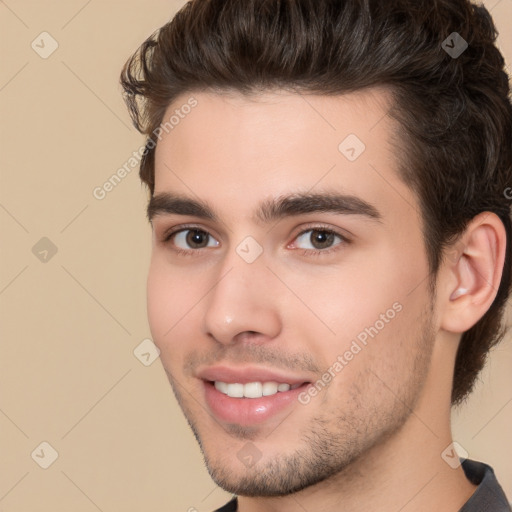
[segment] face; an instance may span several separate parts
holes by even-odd
[[[335,477],[376,452],[388,440],[399,434],[424,390],[435,338],[427,276],[428,272],[417,199],[398,177],[396,149],[390,142],[395,123],[385,115],[389,107],[387,92],[376,90],[333,97],[271,92],[252,97],[203,92],[178,98],[169,108],[164,120],[193,97],[196,106],[163,136],[156,147],[155,192],[152,202],[153,248],[148,281],[148,313],[152,336],[177,399],[201,447],[208,470],[216,483],[230,492],[250,496],[281,496]]]

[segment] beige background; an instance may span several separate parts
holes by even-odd
[[[121,98],[118,77],[123,63],[144,39],[172,16],[184,1],[149,2],[140,0],[0,0],[2,64],[0,68],[1,158],[0,224],[2,233],[0,283],[1,331],[0,376],[0,512],[65,511],[211,511],[230,497],[216,486],[205,471],[198,447],[174,399],[159,359],[147,367],[134,355],[134,349],[150,335],[145,308],[145,283],[150,251],[150,230],[145,218],[146,193],[138,180],[137,167],[101,201],[93,197],[93,189],[103,184],[140,146],[144,139],[133,129]],[[454,417],[455,439],[475,458],[493,465],[507,494],[512,498],[512,465],[510,435],[512,420],[512,344],[510,336],[494,353],[471,400]],[[506,24],[512,17],[512,0],[487,0],[501,33],[500,45],[509,63],[512,58],[512,30]],[[42,263],[32,248],[45,236],[58,248]],[[41,32],[46,31],[58,42],[58,49],[45,60],[31,46],[32,40],[40,54],[51,49],[51,40]],[[59,454],[48,470],[37,465],[50,460],[50,449],[38,446],[46,440]]]

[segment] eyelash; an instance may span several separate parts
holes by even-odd
[[[338,250],[340,250],[340,246],[346,245],[351,242],[347,237],[329,227],[320,225],[316,225],[302,231],[295,236],[293,240],[295,240],[306,233],[312,231],[318,231],[336,236],[340,238],[341,242],[325,250],[311,249],[302,249],[302,255],[305,256],[314,256],[316,257],[329,254]],[[196,230],[211,236],[207,231],[193,225],[186,225],[169,232],[163,233],[162,242],[167,245],[173,236],[183,231]],[[197,249],[184,250],[184,249],[174,247],[172,250],[178,255],[183,256],[200,256],[201,250]],[[295,249],[300,251],[301,249]]]

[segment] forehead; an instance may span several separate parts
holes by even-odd
[[[416,209],[416,201],[412,193],[398,177],[397,147],[391,142],[397,126],[387,115],[390,105],[390,93],[383,89],[373,89],[337,96],[315,95],[277,91],[245,96],[239,93],[198,92],[182,95],[168,107],[162,123],[174,116],[172,129],[164,130],[156,148],[155,163],[155,194],[171,191],[223,205],[232,212],[245,213],[264,198],[288,194],[295,191],[331,190],[360,197],[371,203],[379,202],[384,207],[395,208],[399,200],[403,210]],[[195,104],[194,108],[182,108],[190,104]]]

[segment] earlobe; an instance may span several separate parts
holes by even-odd
[[[475,217],[468,226],[457,244],[458,250],[456,257],[446,263],[445,283],[446,297],[444,301],[444,309],[441,321],[441,327],[449,332],[460,333],[465,332],[478,322],[491,306],[496,296],[502,276],[505,255],[506,235],[503,224],[497,215],[489,212],[484,212]]]

